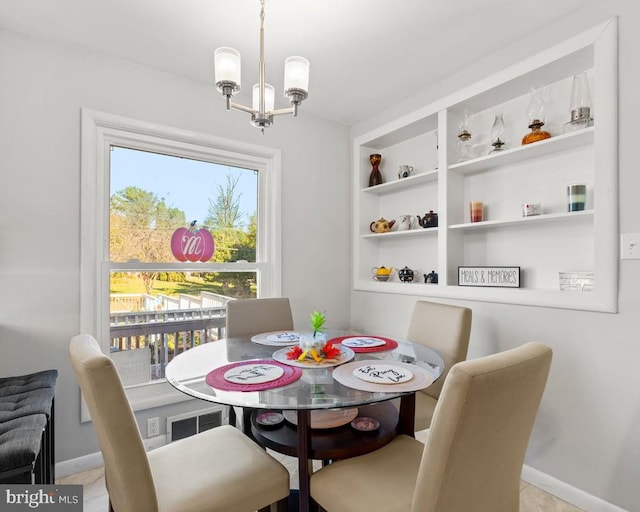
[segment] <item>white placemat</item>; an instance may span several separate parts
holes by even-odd
[[[372,360],[367,360],[355,361],[339,366],[333,370],[333,378],[338,382],[348,387],[364,391],[375,392],[399,392],[416,391],[427,387],[432,384],[434,379],[432,374],[427,370],[419,366],[395,361],[391,361],[383,363],[408,370],[413,374],[413,378],[405,382],[394,384],[383,384],[365,381],[354,376],[354,370],[371,365],[380,365],[382,360],[376,359]]]
[[[341,345],[353,348],[366,348],[380,346],[387,344],[384,340],[378,338],[364,337],[350,337],[345,339],[341,343]]]
[[[403,383],[409,381],[413,378],[413,372],[406,367],[393,364],[374,363],[360,366],[354,369],[352,373],[355,377],[366,382],[393,385]]]
[[[252,336],[251,340],[256,343],[271,346],[285,346],[298,344],[301,335],[297,332],[291,331],[275,331],[271,332],[262,333]]]
[[[280,366],[269,364],[248,364],[229,369],[224,374],[224,379],[230,382],[238,384],[255,384],[269,382],[279,379],[284,373],[284,369]]]

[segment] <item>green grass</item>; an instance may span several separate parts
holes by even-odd
[[[225,286],[225,282],[206,282],[200,278],[190,277],[184,282],[154,281],[151,295],[165,294],[163,295],[175,296],[182,294],[197,295],[203,291],[225,295],[234,296],[234,289],[232,285]],[[112,294],[142,294],[146,293],[144,285],[140,278],[132,277],[123,277],[113,278],[112,276],[110,288]]]

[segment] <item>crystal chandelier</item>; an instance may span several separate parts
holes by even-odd
[[[290,114],[297,116],[298,107],[308,96],[309,62],[305,58],[297,56],[288,57],[285,61],[284,80],[284,94],[288,97],[292,107],[284,109],[275,109],[275,92],[273,86],[265,82],[264,41],[264,0],[260,0],[261,7],[260,18],[260,43],[259,82],[253,86],[253,97],[252,108],[231,101],[231,97],[240,91],[241,81],[241,56],[237,50],[227,47],[222,47],[215,50],[215,75],[216,87],[226,98],[227,110],[234,109],[246,112],[251,115],[251,124],[261,129],[264,134],[264,127],[269,127],[273,122],[273,117],[277,115]]]

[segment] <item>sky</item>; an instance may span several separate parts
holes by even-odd
[[[232,177],[240,176],[236,189],[236,194],[240,194],[240,210],[242,214],[242,221],[246,226],[250,215],[256,214],[257,204],[257,175],[255,171],[141,151],[115,147],[111,152],[111,175],[110,196],[130,185],[153,193],[160,199],[164,199],[166,205],[184,211],[188,223],[196,219],[198,224],[203,226],[210,204],[209,200],[214,201],[217,195],[218,185],[225,186],[227,173],[231,173]]]

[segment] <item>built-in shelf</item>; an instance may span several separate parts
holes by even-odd
[[[618,247],[617,138],[617,23],[614,18],[438,100],[353,138],[353,288],[360,291],[610,312],[617,312]],[[458,286],[458,268],[462,266],[520,266],[522,288],[498,288]],[[569,106],[574,73],[585,71],[592,87],[594,126],[562,134],[570,115]],[[439,228],[422,228],[378,234],[369,232],[369,221],[382,217],[390,218],[431,209],[439,215]],[[531,86],[544,90],[546,128],[553,137],[523,146],[518,144],[531,121],[527,117]],[[371,169],[370,154],[380,152],[389,171],[405,164],[427,171],[364,189]],[[573,292],[560,290],[559,272],[585,271],[594,273],[593,291]],[[400,282],[396,274],[387,282],[373,281],[370,268],[381,265],[412,268],[417,278],[411,283]],[[586,210],[577,212],[566,212],[566,187],[570,182],[587,184]],[[489,154],[492,121],[497,114],[504,114],[506,142],[514,147]],[[463,117],[467,116],[474,143],[472,152],[485,155],[461,162],[458,135]],[[477,223],[463,223],[471,199],[485,202],[489,220]],[[539,202],[548,213],[519,218],[521,203]],[[423,283],[423,272],[437,271],[439,284]]]
[[[469,223],[450,225],[448,229],[455,230],[474,230],[495,228],[515,226],[520,226],[537,223],[547,222],[568,221],[587,218],[594,216],[594,209],[581,211],[544,214],[510,219],[485,221],[481,222]]]
[[[517,163],[553,154],[557,154],[572,149],[593,144],[594,136],[594,126],[580,130],[556,136],[540,141],[522,146],[515,147],[470,160],[450,165],[448,170],[466,174],[470,174],[482,172],[499,167],[509,166]]]
[[[368,239],[376,239],[380,240],[385,239],[401,237],[409,237],[426,236],[433,235],[437,234],[438,228],[418,228],[413,229],[400,231],[391,231],[384,233],[373,233],[361,235],[361,238]]]
[[[436,170],[421,173],[404,178],[374,186],[362,189],[362,192],[372,194],[380,195],[395,192],[429,182],[437,181],[438,177],[438,171]]]

